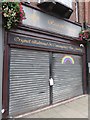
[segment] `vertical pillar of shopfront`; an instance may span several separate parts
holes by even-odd
[[[87,74],[88,78],[87,76],[88,80],[88,92],[90,95],[90,43],[88,41],[87,44]]]
[[[50,52],[50,59],[49,57],[50,63],[49,61],[50,65],[50,76],[49,79],[50,77],[49,82],[52,80],[53,80],[52,65],[53,65],[52,58],[52,52]],[[53,102],[53,85],[48,84],[50,85],[50,104],[54,103]]]
[[[88,108],[90,109],[89,101],[90,99],[90,41],[87,41],[87,74],[88,86],[88,95],[89,93],[88,100]],[[90,118],[90,111],[88,109],[88,118]],[[90,30],[90,26],[86,26],[89,28]]]
[[[2,117],[2,112],[1,114],[2,106],[2,72],[3,68],[2,70],[3,60],[3,45],[2,32],[2,15],[0,13],[0,120]]]
[[[88,74],[89,86],[89,95],[90,93],[90,61],[88,64],[89,71],[88,69],[89,73]]]

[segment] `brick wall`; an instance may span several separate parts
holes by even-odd
[[[76,11],[75,2],[72,3],[73,12],[71,16],[70,15],[70,20],[75,21],[76,21]]]
[[[89,18],[88,16],[88,23],[90,26],[90,2],[89,0],[88,7],[88,12],[89,10],[88,14]]]
[[[90,2],[85,2],[85,18],[87,23],[90,24]]]
[[[82,23],[85,21],[85,6],[84,2],[79,2],[79,22]]]
[[[76,16],[76,3],[74,1],[72,4],[73,12],[70,18],[70,20],[77,22],[82,23],[85,21],[89,24],[90,24],[90,1],[88,2],[83,3],[85,2],[79,2],[79,8],[78,6],[79,14],[79,21],[77,21]]]

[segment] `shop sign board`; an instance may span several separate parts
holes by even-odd
[[[72,37],[79,37],[79,33],[81,30],[81,26],[75,24],[66,20],[62,19],[52,16],[40,11],[33,8],[27,7],[23,5],[23,8],[25,12],[26,19],[24,21],[23,19],[23,24],[26,25],[32,26],[36,28],[39,28],[44,30],[48,30],[48,31],[64,35]]]
[[[11,33],[10,35],[9,33],[9,38],[8,43],[11,44],[17,45],[28,46],[36,47],[43,48],[54,49],[58,50],[62,50],[71,51],[72,52],[73,51],[74,52],[83,53],[83,48],[79,47],[79,44],[78,46],[65,43],[61,43],[56,41],[47,40],[43,39],[37,39],[30,37],[22,36]]]

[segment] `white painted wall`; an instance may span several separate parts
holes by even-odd
[[[59,2],[71,8],[72,8],[72,4],[73,0],[34,0],[34,1],[38,2],[36,1],[40,2],[38,3],[46,1],[49,2],[54,1]],[[33,1],[33,0],[29,0],[31,1]],[[28,0],[26,0],[28,1],[30,1]]]
[[[56,0],[54,1],[60,2],[69,7],[72,8],[72,0]]]

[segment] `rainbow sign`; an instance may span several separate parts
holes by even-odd
[[[63,64],[67,62],[68,61],[72,64],[74,64],[75,63],[73,57],[69,56],[70,55],[66,55],[62,58],[62,62],[61,63]]]

